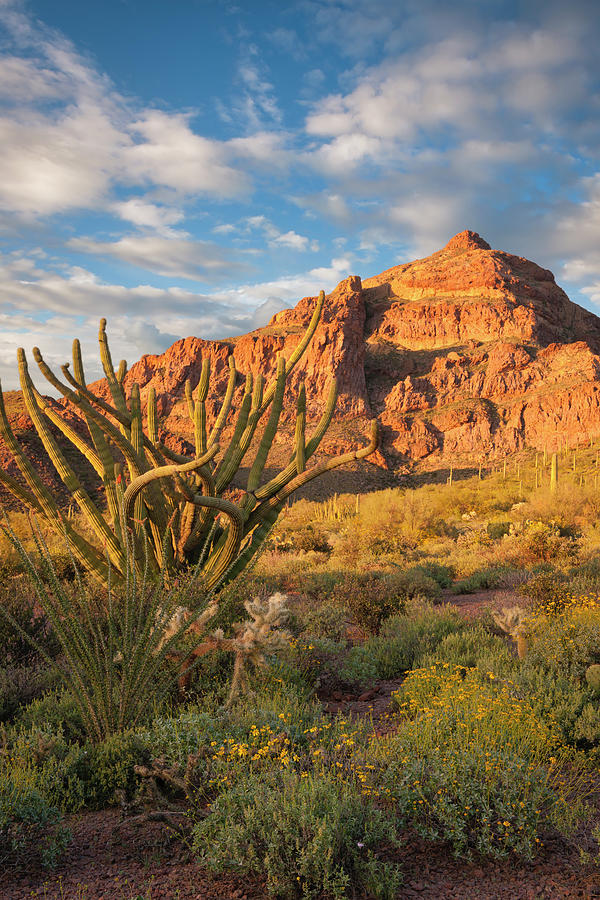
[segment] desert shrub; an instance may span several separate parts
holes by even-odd
[[[350,890],[362,889],[374,898],[395,898],[401,881],[397,867],[382,862],[378,857],[382,844],[397,843],[395,830],[390,820],[363,797],[359,788],[341,781],[332,774],[316,777],[289,772],[267,781],[246,780],[221,795],[212,805],[210,815],[196,824],[194,831],[194,846],[200,864],[214,871],[256,872],[265,875],[270,896],[315,898],[324,894],[338,900],[347,896]]]
[[[307,552],[311,551],[322,553],[327,553],[331,552],[331,546],[323,529],[315,524],[306,524],[301,530],[294,532],[291,536],[292,543],[295,550]]]
[[[332,598],[335,602],[346,605],[356,623],[372,633],[378,631],[382,623],[391,616],[402,613],[408,601],[417,598],[433,599],[438,597],[440,593],[439,585],[433,579],[419,571],[398,571],[391,573],[367,573],[362,575],[354,574],[348,575],[336,585],[332,592]]]
[[[55,689],[20,709],[12,724],[22,730],[39,729],[56,733],[61,733],[67,741],[83,743],[86,735],[84,720],[73,695],[65,689]]]
[[[463,630],[467,625],[456,609],[435,607],[421,603],[410,609],[410,614],[394,616],[387,620],[382,627],[380,634],[351,649],[341,668],[342,677],[367,684],[375,678],[387,679],[396,677],[419,664],[424,655],[434,650],[443,639],[449,634]]]
[[[519,542],[519,554],[522,561],[525,565],[531,565],[540,562],[550,562],[562,558],[569,558],[577,553],[577,540],[570,528],[563,527],[551,521],[534,521],[527,523]]]
[[[516,668],[517,662],[506,641],[478,623],[463,630],[446,635],[432,652],[424,655],[420,661],[422,668],[445,663],[452,667],[478,668],[480,672],[491,672],[497,675],[508,675]]]
[[[426,560],[410,568],[408,571],[416,574],[420,573],[436,582],[442,589],[450,587],[456,575],[456,571],[453,566],[442,564],[433,560]],[[423,595],[427,596],[426,591]]]
[[[551,571],[537,573],[518,589],[519,594],[531,602],[533,614],[558,615],[563,611],[568,603],[569,597],[569,586],[564,576],[559,571]]]
[[[32,640],[41,645],[45,652],[54,657],[58,651],[59,645],[46,617],[36,609],[34,590],[25,578],[12,578],[7,582],[3,582],[0,588],[0,605],[6,615],[0,615],[0,645],[3,650],[5,662],[15,665],[30,664],[31,660],[38,655],[32,646]]]
[[[35,771],[37,787],[51,804],[63,812],[74,812],[85,806],[89,808],[102,808],[113,803],[118,792],[128,797],[132,797],[140,781],[133,771],[134,765],[148,762],[145,734],[125,732],[114,735],[99,744],[68,742],[61,727],[50,726],[46,723],[26,730],[13,728],[5,737],[6,743],[1,759],[11,762],[12,768]]]
[[[344,641],[346,637],[348,622],[349,611],[346,605],[332,600],[326,600],[321,603],[305,608],[302,613],[301,620],[304,634],[309,637],[314,636],[328,638],[338,642]]]
[[[565,675],[582,683],[588,665],[600,662],[600,607],[583,608],[577,605],[570,605],[562,613],[551,618],[544,617],[533,619],[529,627],[532,638],[531,646],[526,659],[526,666],[556,675]]]
[[[115,802],[118,793],[130,799],[139,785],[139,778],[134,771],[134,766],[148,762],[148,751],[143,737],[133,732],[123,732],[109,736],[103,743],[86,746],[86,765],[81,777],[85,784],[86,805],[95,808],[102,808]]]
[[[472,859],[473,855],[496,859],[514,855],[528,859],[535,857],[541,842],[540,834],[550,824],[568,832],[575,815],[553,782],[553,777],[542,765],[532,766],[530,762],[504,749],[492,748],[473,742],[458,752],[452,747],[429,747],[417,754],[404,755],[399,763],[391,764],[381,783],[384,790],[398,801],[402,821],[410,825],[427,840],[447,840],[456,856]],[[398,755],[405,752],[401,744],[395,749]]]
[[[337,583],[333,589],[331,596],[333,602],[339,605],[347,607],[353,620],[361,627],[373,632],[378,630],[382,622],[387,618],[403,609],[406,597],[398,590],[398,579],[394,577],[385,577],[380,574],[370,573],[361,575],[352,573],[348,575]]]
[[[501,581],[502,573],[502,569],[495,567],[477,570],[470,575],[454,583],[452,587],[453,594],[466,594],[473,593],[497,587]]]
[[[554,722],[545,721],[528,698],[519,697],[511,683],[471,668],[441,664],[409,673],[401,688],[394,696],[404,720],[399,723],[398,732],[378,753],[390,761],[390,768],[381,785],[397,798],[408,819],[427,837],[450,840],[456,855],[470,856],[473,851],[496,858],[513,853],[529,858],[536,852],[540,831],[550,824],[566,832],[586,811],[576,798],[585,779],[571,754],[562,748],[560,733]]]
[[[33,660],[30,665],[16,665],[10,664],[0,669],[0,722],[8,722],[18,715],[22,707],[42,695],[56,686],[58,681],[55,673],[41,662]]]
[[[62,825],[59,810],[50,803],[38,786],[36,771],[26,768],[2,765],[0,769],[0,863],[7,865],[18,864],[30,859],[32,853],[38,855],[44,865],[53,866],[69,841],[69,833]]]
[[[506,521],[497,521],[493,522],[489,522],[486,529],[489,537],[493,540],[498,540],[510,533],[510,527],[511,523]]]

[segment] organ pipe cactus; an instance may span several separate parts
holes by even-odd
[[[321,291],[309,325],[289,360],[280,354],[273,382],[265,387],[263,376],[247,374],[240,407],[232,409],[238,373],[233,355],[229,357],[229,379],[217,417],[209,424],[206,407],[210,378],[209,360],[204,358],[198,385],[185,387],[187,405],[194,432],[195,454],[192,459],[174,452],[159,440],[157,405],[154,389],[148,392],[145,431],[138,384],[125,391],[126,362],[114,370],[103,318],[99,331],[100,357],[112,400],[111,404],[87,388],[79,342],[73,342],[73,367],[62,366],[62,380],[47,365],[37,347],[32,354],[43,376],[69,403],[83,428],[74,427],[34,388],[24,350],[18,350],[19,376],[25,404],[46,452],[73,500],[88,522],[89,537],[78,531],[72,521],[63,517],[56,500],[17,441],[8,419],[0,389],[0,432],[15,459],[25,484],[0,471],[0,483],[39,517],[68,538],[78,561],[102,583],[126,578],[127,536],[131,533],[139,566],[146,558],[152,572],[170,574],[202,561],[202,576],[207,590],[214,590],[237,575],[253,558],[291,493],[320,475],[348,462],[368,457],[377,447],[377,423],[373,421],[368,445],[307,468],[334,416],[338,385],[333,378],[323,414],[312,435],[306,439],[306,392],[302,385],[298,395],[295,433],[287,465],[274,477],[263,479],[265,464],[279,427],[287,381],[317,328],[326,295]],[[56,439],[49,424],[53,424],[94,469],[103,483],[107,509],[101,509],[86,489]],[[249,472],[245,492],[236,504],[225,495],[248,452],[261,421],[269,413]],[[226,423],[233,424],[233,435],[223,449],[219,443]]]

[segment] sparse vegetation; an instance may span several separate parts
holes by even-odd
[[[465,859],[533,858],[550,835],[594,829],[593,771],[600,757],[600,597],[595,587],[600,572],[594,498],[585,486],[570,485],[565,471],[552,495],[543,487],[517,501],[508,477],[460,479],[455,471],[452,484],[363,496],[359,505],[343,495],[322,506],[302,500],[285,512],[255,570],[227,587],[212,627],[230,636],[254,597],[255,631],[268,615],[267,597],[285,588],[290,610],[289,635],[261,651],[265,664],[247,670],[248,688],[226,705],[235,671],[233,655],[216,646],[197,660],[185,694],[158,689],[178,676],[172,659],[152,657],[155,674],[138,715],[100,732],[90,724],[105,717],[102,695],[90,693],[82,706],[78,684],[57,685],[51,666],[63,666],[68,653],[60,637],[60,619],[43,613],[22,574],[11,575],[3,603],[15,622],[1,620],[8,653],[0,674],[4,724],[0,747],[0,846],[9,866],[29,847],[37,847],[48,865],[56,862],[68,836],[60,817],[117,803],[137,809],[138,802],[163,810],[175,801],[187,804],[197,859],[209,870],[264,874],[269,893],[283,897],[399,896],[403,875],[396,844],[400,835],[415,833]],[[383,734],[376,736],[371,721],[343,711],[346,700],[390,682],[396,687]],[[65,573],[53,587],[51,575],[36,584],[39,594],[57,587],[72,599],[80,582]],[[468,604],[467,588],[490,605],[471,620],[452,603]],[[39,673],[32,693],[17,688],[16,670]],[[512,637],[527,635],[527,653],[519,660]],[[111,698],[119,709],[123,683],[113,675]],[[106,633],[92,630],[88,642],[100,646]],[[47,564],[62,550],[51,544]],[[100,593],[93,594],[87,609],[96,609]],[[178,605],[163,589],[161,602]],[[338,694],[337,715],[329,706]]]

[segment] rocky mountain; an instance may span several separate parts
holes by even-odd
[[[429,469],[501,456],[524,449],[573,445],[600,434],[600,319],[569,300],[549,271],[521,257],[494,250],[476,233],[464,230],[431,257],[396,266],[364,281],[357,274],[344,279],[328,297],[320,325],[304,358],[290,381],[288,431],[294,414],[291,402],[300,381],[307,383],[307,421],[314,421],[321,414],[331,374],[338,376],[340,391],[336,420],[322,447],[327,453],[338,452],[361,440],[369,419],[377,417],[382,425],[383,445],[373,462],[361,465],[361,489],[386,482],[416,465]],[[290,355],[310,319],[316,298],[308,297],[291,309],[275,314],[267,326],[240,337],[222,341],[205,341],[191,336],[176,342],[164,354],[144,356],[130,368],[125,384],[139,383],[143,401],[150,387],[156,390],[163,427],[181,444],[192,433],[184,397],[185,380],[198,381],[203,356],[210,356],[212,376],[208,407],[213,416],[228,377],[228,356],[233,352],[239,372],[274,374],[278,352]],[[284,430],[279,439],[280,453],[287,453],[288,437]],[[92,389],[106,393],[106,385],[99,381]],[[28,430],[21,412],[20,432]]]

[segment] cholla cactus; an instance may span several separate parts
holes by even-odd
[[[227,704],[231,703],[246,683],[246,669],[248,662],[259,668],[266,664],[265,652],[281,649],[289,642],[291,635],[284,627],[289,619],[288,596],[277,592],[264,600],[257,598],[243,604],[251,618],[234,625],[234,637],[226,638],[222,629],[217,629],[207,636],[207,625],[218,609],[217,603],[210,604],[196,620],[186,608],[178,607],[174,612],[169,626],[174,634],[180,634],[182,626],[189,620],[188,632],[206,636],[204,640],[189,652],[172,652],[168,656],[181,662],[179,685],[181,690],[186,690],[189,686],[191,674],[196,659],[216,649],[228,651],[235,654],[234,672]]]
[[[266,665],[264,652],[284,648],[292,636],[284,627],[289,620],[288,597],[281,593],[276,593],[264,600],[257,598],[244,604],[246,610],[252,618],[235,626],[235,636],[229,643],[229,647],[236,655],[233,677],[228,702],[231,703],[246,681],[246,667],[249,662],[258,667]]]
[[[500,611],[492,612],[492,616],[496,624],[506,633],[516,640],[517,636],[524,633],[527,616],[526,611],[521,607],[516,605],[511,607],[503,607]]]
[[[503,607],[500,611],[492,612],[492,616],[496,624],[516,642],[519,659],[522,659],[526,655],[528,647],[529,641],[526,631],[527,623],[527,612],[521,607],[516,605],[511,607]]]

